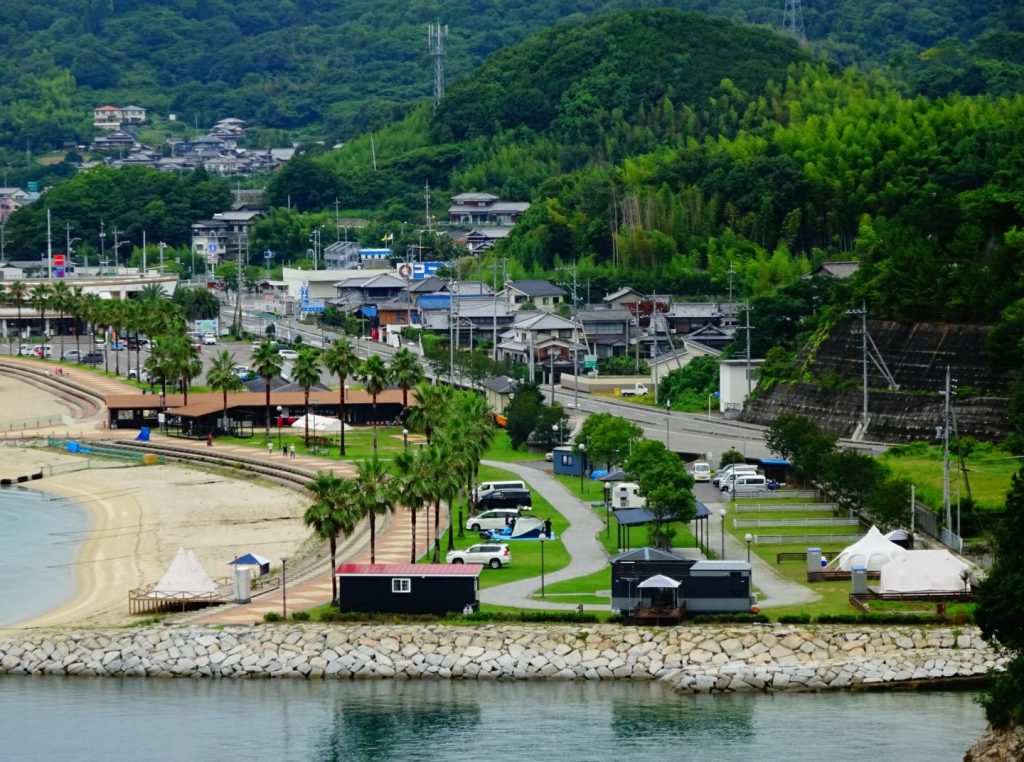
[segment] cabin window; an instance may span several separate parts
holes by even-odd
[[[411,578],[392,578],[391,583],[392,593],[411,593]]]

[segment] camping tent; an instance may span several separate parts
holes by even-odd
[[[228,565],[252,567],[257,567],[259,574],[268,574],[270,570],[271,560],[253,553],[247,553],[231,561]]]
[[[167,571],[152,590],[159,597],[186,597],[207,595],[216,591],[217,586],[205,571],[192,551],[179,548],[178,552]]]
[[[906,529],[895,529],[884,535],[886,539],[908,550],[912,548],[913,542],[913,537]]]
[[[519,540],[538,539],[544,532],[544,522],[539,519],[531,517],[521,517],[516,520],[514,527],[508,527],[499,531],[495,531],[491,533],[491,539],[498,541]],[[553,533],[548,539],[554,539]]]
[[[339,433],[342,425],[339,418],[308,414],[310,431],[316,434],[332,434]],[[307,416],[303,416],[298,418],[291,424],[291,428],[305,430]],[[345,431],[349,431],[353,428],[345,423]]]
[[[852,545],[846,548],[828,564],[827,569],[834,570],[850,571],[853,567],[863,567],[869,571],[878,571],[898,555],[906,552],[905,549],[886,539],[876,527],[872,526],[865,535]]]
[[[674,606],[678,606],[678,589],[682,583],[664,575],[659,574],[648,578],[637,584],[636,589],[643,592],[638,592],[640,599],[652,606],[659,602],[667,603],[669,599],[658,591],[671,590],[671,601]]]
[[[963,581],[962,573],[970,571],[970,566],[946,550],[909,550],[894,558],[881,569],[879,593],[948,593],[969,592],[971,583]]]

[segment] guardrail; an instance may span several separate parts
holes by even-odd
[[[760,500],[764,499],[777,500],[799,498],[816,498],[820,496],[817,490],[766,490],[748,497],[755,497]]]
[[[828,511],[833,512],[839,507],[834,503],[794,503],[769,505],[759,504],[747,504],[737,503],[733,509],[737,513],[761,513],[784,512],[819,512]]]
[[[733,529],[743,528],[774,527],[832,527],[855,526],[859,525],[859,519],[831,518],[798,518],[776,519],[737,519],[733,518]]]

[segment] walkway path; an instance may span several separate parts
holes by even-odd
[[[562,569],[545,575],[545,582],[550,583],[591,574],[609,565],[607,553],[596,537],[605,526],[591,508],[573,495],[549,473],[526,465],[484,460],[482,464],[503,469],[517,474],[569,521],[569,526],[560,538],[571,558],[570,563]],[[489,604],[521,608],[576,609],[576,604],[561,604],[531,599],[530,594],[540,587],[540,577],[534,577],[480,590],[481,601]],[[608,610],[607,605],[594,604],[583,607],[588,610]]]
[[[807,586],[789,580],[780,575],[777,570],[754,553],[750,553],[753,585],[759,590],[758,608],[765,608],[795,605],[817,601],[822,597]],[[721,549],[720,542],[722,535],[722,518],[719,511],[723,508],[729,511],[729,503],[705,502],[710,512],[708,538],[712,550]],[[747,559],[747,547],[727,531],[724,534],[725,544],[725,559]],[[728,514],[725,518],[727,522],[731,519]]]

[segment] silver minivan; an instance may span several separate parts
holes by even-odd
[[[759,474],[748,474],[744,473],[736,475],[735,479],[730,479],[722,484],[721,491],[724,493],[732,493],[734,497],[746,496],[760,494],[768,491],[768,486],[766,476]]]
[[[512,518],[519,518],[520,514],[518,510],[514,509],[493,509],[481,513],[468,519],[466,523],[466,528],[472,531],[491,530],[498,530],[503,529]]]
[[[494,481],[481,483],[477,488],[476,495],[478,499],[496,490],[527,490],[527,486],[524,481],[509,480],[505,481]]]
[[[731,481],[733,474],[738,475],[742,473],[747,474],[757,474],[757,468],[753,465],[742,463],[734,463],[726,466],[719,470],[714,476],[712,480],[713,485],[720,488],[727,483]]]

